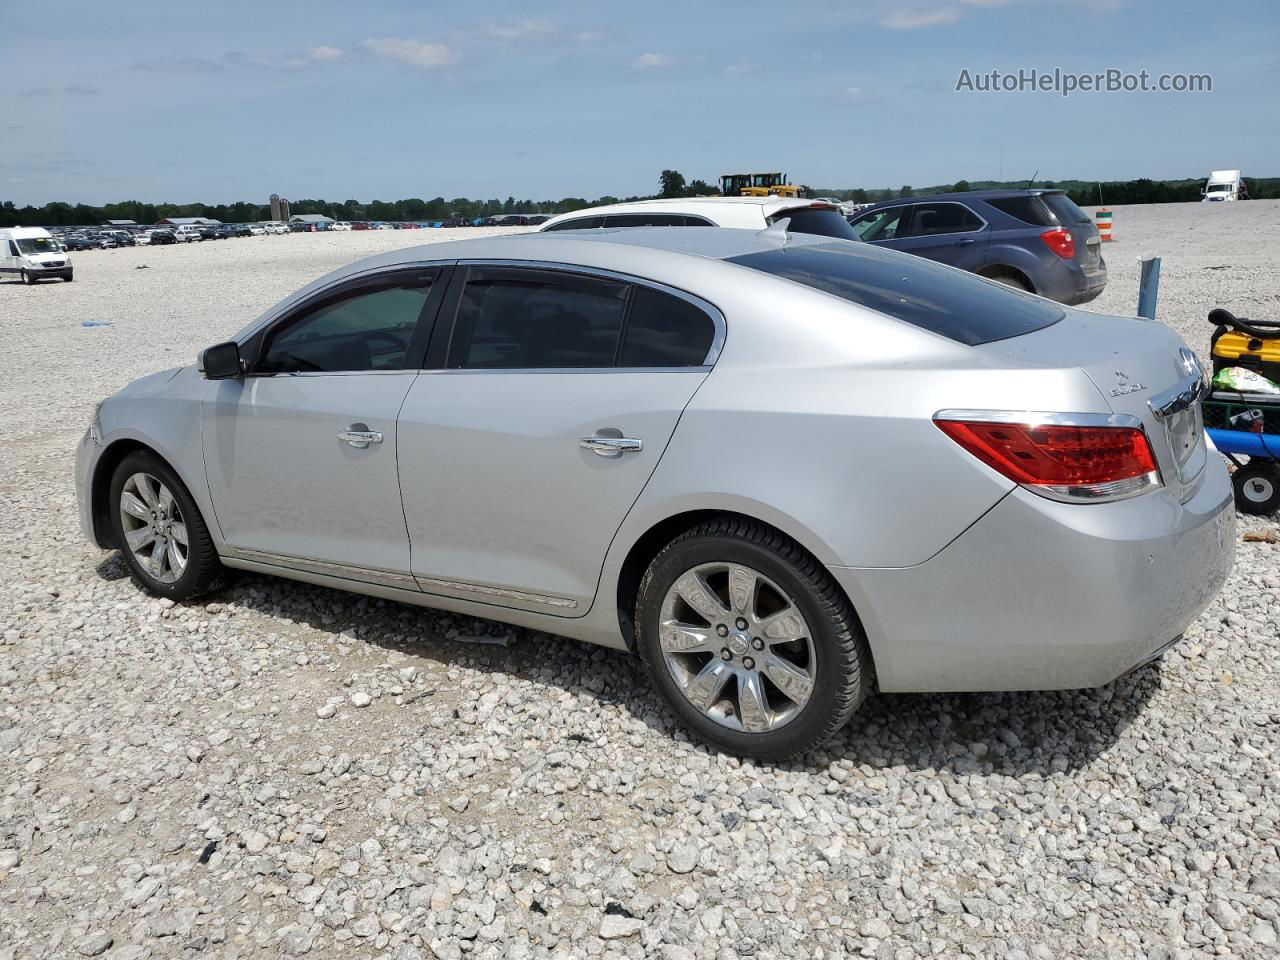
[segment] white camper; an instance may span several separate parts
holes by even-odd
[[[1240,170],[1217,170],[1212,172],[1205,186],[1202,190],[1202,202],[1217,202],[1242,200],[1248,198],[1247,191]]]
[[[73,281],[73,270],[70,257],[61,245],[46,229],[38,227],[0,228],[0,274],[19,277],[28,285],[45,278],[59,278],[68,282]]]

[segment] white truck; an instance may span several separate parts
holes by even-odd
[[[58,278],[68,282],[73,281],[73,270],[70,257],[62,246],[46,229],[38,227],[15,227],[0,229],[0,274],[16,275],[28,284],[34,284],[37,280],[47,278]]]
[[[1247,189],[1239,169],[1234,170],[1218,170],[1212,171],[1205,186],[1202,190],[1202,202],[1213,202],[1232,201],[1248,199]]]

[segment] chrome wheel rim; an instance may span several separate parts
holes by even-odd
[[[809,625],[791,596],[774,582],[749,566],[728,562],[700,564],[678,577],[664,596],[659,619],[659,643],[666,668],[685,699],[702,714],[722,726],[744,733],[773,732],[795,719],[812,695],[818,663]]]
[[[187,565],[189,549],[187,528],[179,506],[168,487],[162,481],[149,474],[140,472],[129,476],[122,489],[119,506],[126,548],[146,574],[159,583],[172,584],[181,577]]]

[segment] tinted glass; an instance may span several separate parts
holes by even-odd
[[[1055,225],[1052,217],[1035,196],[1026,195],[1000,198],[993,198],[984,200],[987,204],[1025,223],[1036,226],[1051,226]]]
[[[685,226],[685,216],[677,214],[639,214],[610,215],[604,218],[604,227],[670,226]]]
[[[898,231],[905,208],[900,206],[873,211],[852,223],[851,228],[859,239],[868,242],[893,239],[898,235]]]
[[[910,206],[911,216],[907,232],[899,236],[922,236],[968,232],[980,229],[983,225],[981,220],[962,203],[942,203],[930,204],[926,203]]]
[[[597,216],[593,217],[588,217],[578,218],[561,222],[550,226],[546,228],[546,232],[565,230],[592,229],[601,228],[604,224],[604,217]]]
[[[733,258],[729,261],[809,286],[965,344],[974,345],[1021,335],[1052,325],[1063,317],[1063,311],[1049,302],[918,257],[866,245],[822,244],[789,247]]]
[[[831,208],[801,208],[785,210],[773,217],[774,221],[789,218],[788,232],[832,237],[842,239],[855,240],[859,239],[843,215]]]
[[[449,368],[504,369],[606,367],[614,365],[625,310],[627,285],[620,282],[539,271],[487,270],[471,272],[460,302],[449,352]]]
[[[1059,224],[1066,226],[1091,222],[1090,217],[1065,194],[1046,194],[1039,198],[1051,212]]]
[[[714,322],[704,311],[683,299],[637,285],[634,289],[620,361],[622,366],[647,367],[699,366],[704,363],[714,337]]]
[[[403,368],[410,340],[430,291],[425,283],[420,286],[398,286],[360,292],[307,312],[269,334],[258,368],[259,372],[278,373],[309,372],[347,372]]]

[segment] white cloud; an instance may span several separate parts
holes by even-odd
[[[508,23],[491,23],[486,28],[486,33],[493,38],[505,41],[529,41],[549,38],[557,32],[552,25],[545,21],[527,19]]]
[[[221,64],[201,58],[191,57],[182,58],[160,57],[134,63],[133,69],[147,72],[170,73],[178,74],[187,73],[204,73],[217,72],[224,69]]]
[[[332,61],[340,59],[344,55],[342,50],[332,46],[326,45],[320,45],[309,49],[307,55],[310,59],[320,61]]]
[[[852,105],[857,105],[875,102],[880,99],[878,95],[874,94],[859,86],[851,85],[834,90],[832,95],[833,99],[840,103]]]
[[[457,53],[446,44],[425,42],[413,39],[388,37],[366,39],[360,43],[361,48],[378,58],[400,62],[422,68],[437,68],[451,64],[457,60]]]
[[[596,28],[588,28],[575,33],[573,38],[576,42],[585,44],[592,43],[599,43],[603,41],[606,35],[604,30]]]
[[[671,65],[673,61],[670,57],[664,54],[653,52],[650,52],[639,55],[630,62],[631,67],[635,69],[648,69],[665,67]]]
[[[738,76],[748,74],[753,72],[757,69],[757,64],[747,58],[743,57],[725,67],[724,71],[726,75],[733,76]]]
[[[952,22],[960,18],[961,12],[956,6],[945,5],[933,7],[918,7],[894,10],[880,20],[881,25],[888,28],[905,30],[923,28]]]

